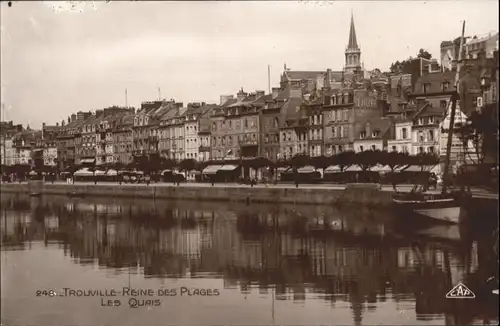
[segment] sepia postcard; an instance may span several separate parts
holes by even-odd
[[[0,183],[1,326],[20,326],[299,325],[499,325],[498,129],[499,67],[498,1],[338,1],[0,1],[0,78],[1,82]]]

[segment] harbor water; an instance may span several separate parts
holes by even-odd
[[[485,280],[497,273],[498,260],[488,230],[442,225],[430,226],[410,233],[399,229],[403,217],[361,208],[340,210],[328,206],[254,205],[138,199],[88,198],[83,199],[44,195],[39,197],[17,194],[1,194],[2,325],[305,325],[318,324],[341,325],[449,325],[498,323],[498,302]],[[446,294],[461,281],[476,297],[469,300],[447,299]]]

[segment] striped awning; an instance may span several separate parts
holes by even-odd
[[[316,171],[314,167],[312,166],[305,166],[303,167],[302,167],[298,169],[297,168],[297,172],[302,174],[307,173],[312,173]]]
[[[95,159],[81,159],[80,162],[82,164],[91,164],[95,163]]]
[[[360,167],[357,165],[352,165],[350,166],[346,169],[343,171],[348,172],[357,172],[362,171],[361,167]]]
[[[233,171],[239,166],[235,165],[224,165],[217,170],[219,171]]]
[[[391,170],[389,166],[387,166],[376,164],[378,165],[373,166],[370,170],[370,171],[377,172],[390,172]]]
[[[223,166],[221,165],[209,165],[211,166],[207,166],[204,170],[203,168],[202,174],[209,175],[216,174],[216,172]]]
[[[96,176],[101,176],[106,174],[106,172],[102,170],[96,170],[95,173]]]
[[[106,173],[106,175],[111,176],[117,176],[118,172],[116,170],[112,169],[108,170]]]
[[[332,166],[328,166],[325,170],[324,173],[332,173],[341,172],[341,170],[339,166],[335,165],[330,165]]]
[[[92,172],[87,169],[83,169],[76,171],[74,174],[74,176],[92,176],[93,174]]]

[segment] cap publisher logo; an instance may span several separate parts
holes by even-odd
[[[451,299],[471,299],[475,298],[475,294],[467,287],[462,283],[459,283],[454,287],[446,294],[446,298]]]

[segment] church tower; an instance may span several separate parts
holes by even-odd
[[[344,70],[347,72],[353,72],[361,68],[361,51],[358,45],[356,35],[354,21],[352,13],[351,14],[351,19],[349,37],[348,43],[347,47],[345,51],[345,66]]]

